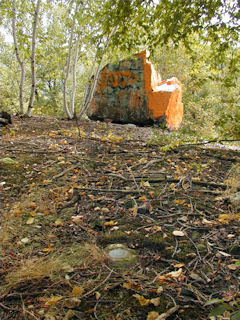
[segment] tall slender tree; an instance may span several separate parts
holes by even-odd
[[[72,55],[73,47],[74,43],[73,42],[75,29],[76,21],[76,15],[78,11],[79,7],[79,5],[76,1],[75,8],[75,10],[73,16],[72,23],[69,40],[69,44],[68,57],[67,62],[65,80],[64,78],[63,97],[64,109],[69,119],[73,119],[74,115],[73,104],[74,106],[75,100],[75,96],[74,97],[72,96],[72,113],[68,106],[67,89],[68,89],[67,84],[70,73],[72,59]],[[76,48],[76,56],[78,53],[78,48]],[[79,46],[79,41],[77,41],[77,46]],[[75,95],[75,91],[74,89],[73,94],[74,95]],[[76,81],[74,84],[76,88]]]
[[[14,43],[15,51],[17,59],[17,60],[19,63],[21,70],[21,76],[19,92],[19,98],[20,110],[20,114],[24,114],[24,92],[25,72],[25,68],[24,61],[20,53],[19,46],[17,38],[16,29],[16,25],[17,15],[16,10],[17,12],[16,5],[16,0],[13,0],[13,6],[12,25],[12,32]]]
[[[32,34],[32,44],[31,63],[32,83],[31,89],[31,93],[28,107],[27,114],[30,117],[32,112],[34,100],[36,87],[36,64],[35,60],[36,52],[36,39],[37,29],[38,25],[39,15],[41,0],[37,0],[37,3],[34,15],[33,29]]]

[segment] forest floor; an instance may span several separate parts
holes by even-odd
[[[240,251],[240,214],[229,202],[230,194],[239,188],[239,175],[240,151],[188,144],[166,149],[159,137],[166,135],[160,129],[87,121],[80,122],[78,128],[75,121],[62,121],[50,118],[34,117],[30,119],[15,119],[14,124],[2,130],[1,190],[2,216],[2,252],[0,316],[2,320],[29,319],[63,320],[74,319],[107,319],[112,320],[131,319],[166,320],[219,319],[240,319],[240,293],[239,289]],[[130,256],[122,260],[109,257],[110,246],[115,244]],[[158,130],[158,141],[154,138]]]

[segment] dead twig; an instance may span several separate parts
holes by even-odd
[[[91,290],[85,294],[81,296],[81,298],[85,298],[94,293],[98,288],[102,287],[104,283],[106,283],[111,276],[113,272],[113,270],[111,270],[107,277],[99,284]]]

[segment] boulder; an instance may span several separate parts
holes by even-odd
[[[12,119],[11,115],[8,112],[2,111],[0,113],[0,127],[2,126],[6,126],[10,124],[12,124]]]
[[[182,92],[182,86],[176,77],[162,81],[160,74],[156,71],[151,63],[147,59],[147,51],[144,51],[137,55],[137,59],[130,59],[121,61],[117,64],[109,63],[100,71],[95,93],[87,113],[88,117],[93,120],[101,120],[108,119],[118,123],[130,123],[140,125],[147,125],[159,122],[160,124],[164,121],[169,129],[178,129],[182,121],[183,115]]]

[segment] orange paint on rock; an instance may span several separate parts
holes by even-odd
[[[143,58],[144,64],[145,89],[148,96],[149,102],[148,106],[151,113],[154,119],[158,119],[163,116],[166,115],[168,127],[177,129],[182,121],[183,115],[182,92],[182,86],[180,82],[175,78],[171,79],[171,81],[166,81],[168,80],[161,81],[161,76],[147,60],[146,55],[146,51],[142,51],[138,56],[138,58]],[[179,87],[175,90],[171,92],[167,91],[160,91],[158,87],[164,84],[170,85],[173,84],[177,84]]]
[[[106,66],[105,68],[102,72],[100,80],[101,86],[101,91],[103,92],[107,87],[109,81],[111,87],[116,88],[120,86],[122,87],[126,87],[128,85],[137,83],[139,77],[131,71],[114,71],[108,72],[108,68]]]

